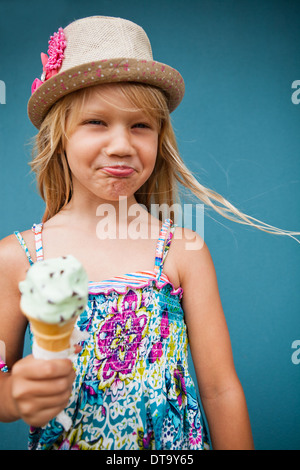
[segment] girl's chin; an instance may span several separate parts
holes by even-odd
[[[117,182],[114,184],[104,192],[98,193],[100,199],[103,199],[107,201],[107,202],[111,201],[112,202],[117,202],[121,199],[135,199],[135,194],[137,190],[138,192],[139,187],[133,188],[124,187],[124,184]]]
[[[104,204],[113,204],[118,203],[122,201],[130,201],[128,200],[135,202],[135,195],[130,192],[131,193],[118,192],[116,192],[112,194],[97,194],[96,196],[99,201],[99,204],[103,203]]]
[[[83,185],[73,185],[74,195],[77,193],[81,198],[84,197],[84,193],[86,193],[88,199],[95,199],[95,202],[104,203],[117,203],[120,199],[135,200],[135,194],[141,186],[140,184],[133,184],[133,181],[129,181],[129,179],[114,178],[103,182],[102,180],[100,185],[99,182],[95,182],[89,186],[87,182]]]

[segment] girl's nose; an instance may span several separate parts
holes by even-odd
[[[133,152],[133,149],[130,136],[130,132],[126,129],[120,126],[119,126],[109,132],[108,141],[105,151],[108,156],[131,156]]]

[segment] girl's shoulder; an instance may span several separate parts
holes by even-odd
[[[196,251],[200,251],[204,247],[205,243],[203,238],[196,232],[188,228],[184,227],[176,226],[174,233],[174,240],[178,240],[180,242],[176,242],[177,248],[183,250],[187,252]]]
[[[21,246],[15,234],[12,234],[7,236],[0,240],[0,274],[3,275],[10,276],[15,279],[22,278],[26,272],[29,266],[29,263],[24,250]],[[34,260],[35,252],[34,235],[31,230],[26,230],[20,234]]]
[[[203,238],[196,232],[188,228],[177,226],[174,231],[172,243],[174,247],[174,251],[176,251],[178,256],[183,257],[181,256],[186,256],[193,259],[194,255],[201,256],[202,251],[206,246]]]
[[[203,238],[196,232],[188,228],[176,227],[173,237],[173,258],[176,266],[180,281],[180,285],[184,288],[186,284],[190,283],[191,278],[200,280],[209,274],[214,274],[214,264],[208,247]]]

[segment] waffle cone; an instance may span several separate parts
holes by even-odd
[[[31,329],[34,336],[36,342],[39,347],[43,349],[48,351],[57,352],[65,350],[70,348],[70,339],[75,326],[76,318],[69,321],[69,322],[62,324],[53,324],[42,322],[34,318],[32,318],[26,315],[31,325]]]

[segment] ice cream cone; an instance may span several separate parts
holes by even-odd
[[[71,336],[74,330],[75,323],[77,319],[84,311],[86,307],[88,299],[88,277],[82,265],[77,259],[70,255],[62,257],[36,262],[28,269],[25,280],[19,282],[19,288],[21,293],[20,306],[21,310],[30,322],[35,341],[36,346],[45,351],[53,352],[57,352],[69,350]]]
[[[75,323],[77,318],[71,320],[65,323],[61,324],[53,324],[42,322],[34,318],[31,318],[27,315],[26,315],[31,325],[31,329],[35,340],[38,346],[43,349],[49,351],[53,352],[57,352],[69,349],[71,345],[70,342],[71,336],[73,332]]]

